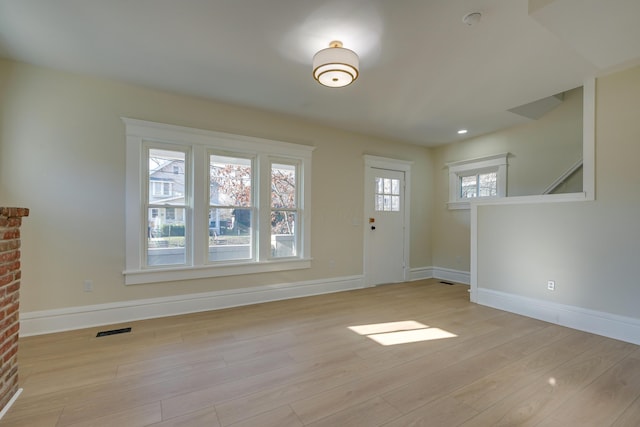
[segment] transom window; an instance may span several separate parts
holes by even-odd
[[[306,268],[310,267],[310,223],[306,201],[310,200],[310,172],[312,147],[123,118],[127,129],[127,237],[125,283],[133,284]]]
[[[480,197],[488,197],[497,196],[497,172],[490,172],[486,173],[477,173],[472,175],[460,176],[461,184],[461,192],[460,197],[464,199]]]
[[[506,173],[508,153],[495,155],[481,158],[448,163],[449,171],[449,200],[448,205],[449,209],[470,209],[469,201],[484,198],[493,198],[506,197],[507,179],[507,173]]]

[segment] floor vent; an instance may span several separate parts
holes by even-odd
[[[112,330],[98,332],[96,336],[96,337],[100,337],[118,334],[127,333],[131,332],[132,328],[131,327],[127,327],[127,328],[116,329]]]
[[[454,285],[454,283],[446,281],[440,281],[441,284],[452,285]]]

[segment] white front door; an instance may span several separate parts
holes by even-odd
[[[365,199],[365,260],[364,265],[366,286],[372,286],[380,284],[403,282],[407,279],[406,274],[408,259],[408,249],[406,231],[405,170],[393,170],[370,166],[366,168]]]

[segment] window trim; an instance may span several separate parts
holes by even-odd
[[[212,131],[121,117],[125,125],[126,141],[125,250],[125,269],[123,273],[126,285],[270,272],[311,268],[311,157],[315,147],[279,141]],[[299,162],[299,209],[301,213],[299,228],[299,253],[297,257],[273,259],[261,251],[256,260],[212,264],[208,262],[208,182],[204,189],[194,182],[192,208],[187,214],[193,230],[192,240],[189,249],[193,251],[188,265],[151,267],[144,266],[145,252],[144,241],[146,230],[142,225],[148,214],[143,208],[146,180],[144,173],[144,148],[148,142],[186,147],[191,150],[192,169],[189,173],[192,180],[201,175],[206,175],[208,159],[207,152],[211,150],[256,156],[257,173],[262,174],[271,161]],[[270,204],[256,200],[257,213],[269,209]],[[264,175],[258,177],[261,183]]]
[[[506,197],[507,183],[507,160],[509,153],[500,153],[493,155],[471,159],[446,163],[449,170],[449,200],[447,204],[449,210],[464,209],[470,209],[471,202],[480,200],[485,201],[498,199]],[[497,175],[497,195],[469,198],[461,198],[461,177],[468,176],[496,171]]]

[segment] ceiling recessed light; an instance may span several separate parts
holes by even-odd
[[[467,129],[461,129],[457,131],[457,133],[463,135],[461,134],[466,134],[468,132]]]
[[[462,19],[463,23],[470,26],[474,25],[480,22],[482,15],[480,12],[473,12],[466,14]]]

